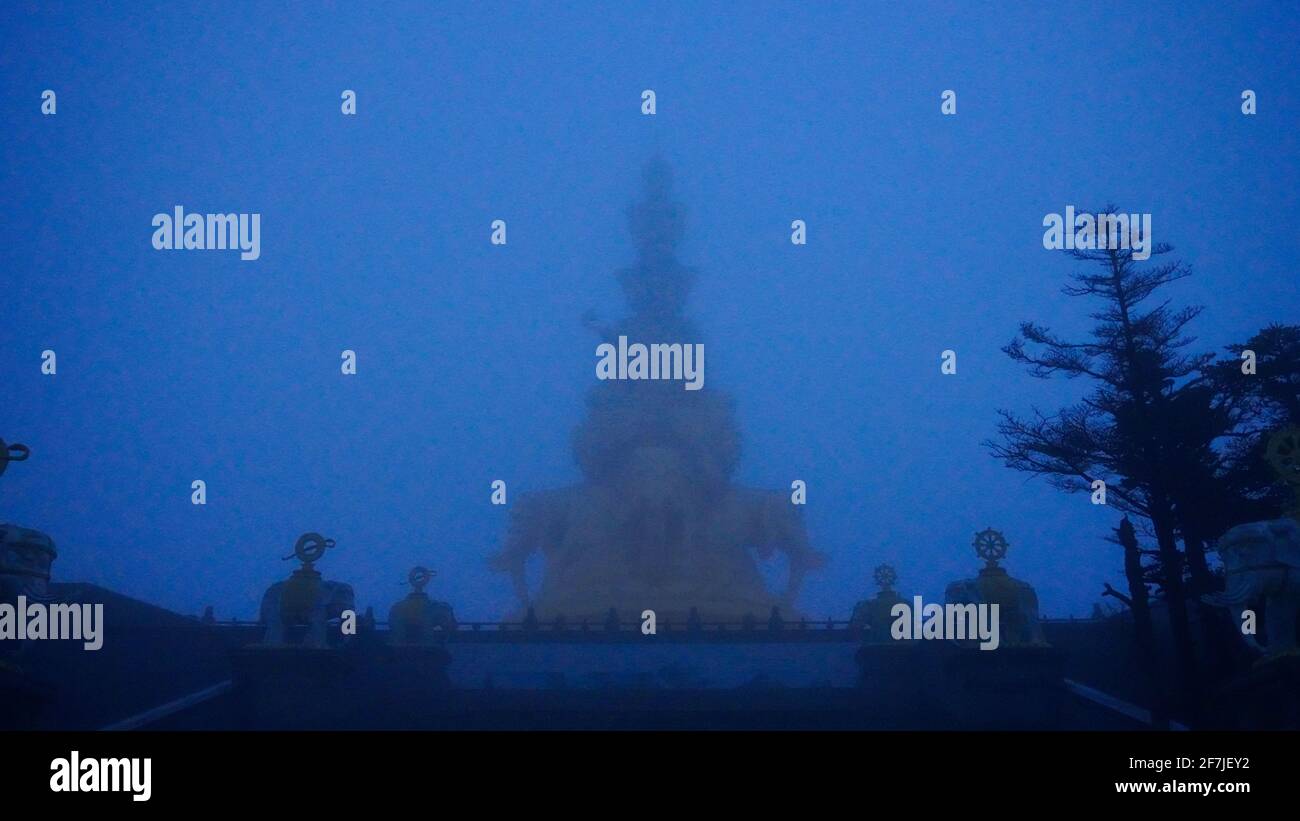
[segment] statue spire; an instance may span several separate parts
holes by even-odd
[[[619,272],[618,276],[630,309],[634,315],[645,317],[676,317],[682,313],[695,273],[680,264],[676,257],[676,249],[684,234],[685,209],[673,199],[671,166],[661,157],[654,157],[643,168],[643,192],[641,198],[630,206],[627,212],[628,226],[638,253],[635,265]]]
[[[629,229],[632,234],[642,261],[648,262],[656,258],[671,257],[684,232],[683,210],[680,204],[674,201],[672,192],[673,178],[671,167],[661,156],[655,156],[643,168],[643,193],[641,199],[630,206],[627,213]]]

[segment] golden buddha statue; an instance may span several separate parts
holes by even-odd
[[[986,561],[976,578],[954,582],[947,586],[945,596],[948,603],[959,604],[998,604],[1000,639],[1002,646],[1046,646],[1038,611],[1038,600],[1032,585],[1011,577],[999,563],[1006,555],[1009,545],[1001,532],[987,528],[975,535],[973,545],[978,556]]]

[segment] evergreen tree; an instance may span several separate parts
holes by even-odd
[[[1068,492],[1089,492],[1098,478],[1106,483],[1108,503],[1143,521],[1155,543],[1160,588],[1169,614],[1182,710],[1193,721],[1199,710],[1199,681],[1188,619],[1188,558],[1177,544],[1191,488],[1213,477],[1219,465],[1213,439],[1231,421],[1217,409],[1205,372],[1214,358],[1209,354],[1189,354],[1184,351],[1194,340],[1186,331],[1202,308],[1172,309],[1166,300],[1153,307],[1144,307],[1156,290],[1191,274],[1181,262],[1136,261],[1128,248],[1067,251],[1087,267],[1072,276],[1063,293],[1096,301],[1090,337],[1072,342],[1033,322],[1022,322],[1019,335],[1002,350],[1040,379],[1058,375],[1089,380],[1093,386],[1083,400],[1049,415],[1036,409],[1027,417],[1000,410],[999,438],[985,444],[1012,469],[1046,477],[1053,485]],[[1200,535],[1191,567],[1193,574],[1207,574]],[[1153,258],[1163,257],[1173,249],[1164,243],[1153,249]],[[1209,582],[1193,578],[1194,589]]]

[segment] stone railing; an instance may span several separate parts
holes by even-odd
[[[582,622],[461,621],[453,631],[438,631],[439,637],[452,642],[518,642],[541,641],[593,642],[642,640],[705,641],[853,642],[861,640],[863,631],[846,620],[833,619],[786,621],[775,624],[756,619],[752,621],[708,622],[682,622],[658,621],[654,636],[643,635],[641,621],[619,621],[615,624],[603,620]],[[205,622],[213,628],[259,630],[263,626],[258,621],[231,619]],[[1082,624],[1099,623],[1099,619],[1070,617],[1041,620],[1048,624]],[[389,627],[387,621],[377,620],[373,624],[376,633],[387,634]]]

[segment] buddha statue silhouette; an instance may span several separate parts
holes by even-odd
[[[800,514],[787,492],[736,487],[730,481],[739,460],[739,440],[730,399],[705,385],[701,390],[684,390],[680,380],[617,380],[599,381],[588,395],[588,415],[573,434],[573,451],[585,481],[575,486],[523,495],[515,502],[502,550],[490,559],[493,568],[510,574],[519,600],[518,616],[531,608],[536,619],[601,620],[611,608],[622,614],[654,609],[659,620],[686,621],[692,610],[704,621],[738,621],[747,615],[765,618],[777,606],[789,617],[804,574],[824,561],[809,545]],[[684,233],[683,208],[672,200],[672,172],[658,159],[646,166],[644,197],[629,209],[628,221],[638,254],[636,264],[617,273],[631,315],[613,325],[602,325],[589,313],[583,320],[607,343],[622,337],[644,344],[700,344],[700,333],[683,313],[696,272],[678,262],[675,251]],[[749,550],[766,559],[779,549],[789,556],[789,578],[783,592],[769,591]],[[524,564],[536,550],[544,557],[544,575],[536,594],[526,584]]]

